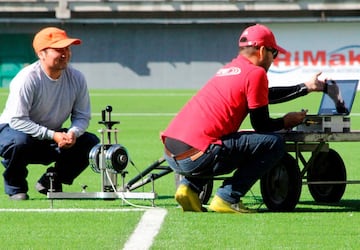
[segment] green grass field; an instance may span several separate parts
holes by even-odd
[[[173,198],[175,190],[174,175],[170,174],[155,181],[155,190],[158,195],[154,205],[167,209],[168,213],[151,249],[358,249],[360,242],[360,189],[358,185],[348,185],[340,203],[331,205],[315,203],[306,186],[303,186],[300,201],[294,211],[284,213],[268,212],[262,204],[262,213],[241,215],[209,213],[182,213]],[[31,165],[28,178],[30,201],[10,201],[4,192],[2,183],[0,187],[0,249],[122,249],[144,212],[135,209],[129,212],[54,212],[44,211],[40,212],[28,209],[48,209],[52,204],[46,197],[36,192],[34,186],[37,180],[46,168],[40,165]],[[126,147],[135,166],[127,166],[127,180],[162,156],[162,145],[159,138],[160,133],[180,108],[196,92],[193,90],[91,90],[93,116],[89,130],[95,133],[103,126],[98,124],[101,110],[110,104],[113,108],[112,119],[120,120],[118,142]],[[59,208],[94,209],[134,208],[118,200],[103,200],[99,199],[85,200],[65,200],[53,200],[54,211]],[[332,143],[331,147],[341,155],[345,163],[349,180],[360,180],[358,143],[349,142],[345,143]],[[275,116],[305,108],[311,113],[317,112],[320,95],[316,93],[285,104],[271,105],[271,113]],[[75,180],[73,185],[64,187],[64,192],[81,192],[81,185],[88,185],[87,192],[100,192],[101,178],[89,168]],[[244,201],[254,206],[261,206],[261,195],[258,182],[247,195]],[[351,121],[353,130],[360,130],[360,99],[355,99]],[[149,200],[129,200],[137,206],[152,206]],[[7,90],[0,90],[0,110],[4,105],[7,94]],[[151,191],[151,185],[146,185],[138,191]],[[242,128],[251,128],[247,119]],[[221,183],[215,182],[214,189]]]

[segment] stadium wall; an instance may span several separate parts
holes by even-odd
[[[148,88],[200,88],[216,71],[220,67],[233,58],[238,52],[237,42],[239,35],[247,24],[243,23],[163,23],[54,23],[41,23],[1,22],[0,27],[0,36],[2,47],[7,49],[0,50],[0,78],[2,87],[7,87],[11,78],[20,68],[36,59],[31,47],[32,35],[42,27],[52,25],[65,29],[70,36],[79,37],[84,41],[82,45],[72,47],[73,56],[72,64],[84,73],[88,81],[89,88]],[[263,23],[273,29],[279,43],[289,51],[288,55],[281,55],[269,71],[270,85],[294,84],[305,80],[313,74],[319,71],[323,71],[325,76],[329,76],[335,79],[360,78],[360,45],[359,22],[299,22]]]

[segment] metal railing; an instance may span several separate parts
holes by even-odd
[[[289,14],[286,12],[291,11],[296,12],[302,17],[310,17],[317,16],[324,19],[328,16],[353,17],[359,17],[360,7],[360,2],[353,0],[311,0],[275,0],[271,1],[267,0],[130,0],[28,0],[0,0],[0,16],[6,16],[8,12],[8,17],[20,16],[25,13],[55,13],[55,17],[59,19],[65,19],[78,18],[84,16],[91,16],[91,18],[102,18],[106,15],[113,15],[114,18],[118,18],[120,13],[193,13],[197,12],[201,16],[211,12],[212,18],[217,16],[213,13],[217,13],[221,18],[224,12],[233,13],[231,16],[237,15],[238,16],[245,12],[249,17],[253,16],[257,18],[264,16],[267,18],[279,17],[292,17],[295,13]]]

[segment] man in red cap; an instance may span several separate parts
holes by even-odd
[[[268,103],[273,102],[279,102],[304,95],[311,91],[323,91],[326,82],[318,80],[319,74],[315,75],[309,82],[286,88],[273,88],[269,90],[267,72],[273,61],[279,53],[287,53],[277,43],[271,30],[263,25],[258,24],[249,27],[242,33],[239,39],[239,55],[219,70],[177,114],[163,133],[161,137],[165,147],[165,158],[174,171],[184,176],[175,194],[175,198],[182,207],[183,211],[192,211],[199,212],[206,211],[201,204],[198,195],[211,176],[234,172],[232,177],[225,180],[210,203],[210,209],[217,212],[243,213],[254,212],[242,204],[241,199],[255,183],[264,174],[282,158],[285,151],[282,136],[271,132],[283,129],[289,129],[301,123],[305,117],[306,111],[288,113],[281,118],[273,118],[269,117]],[[238,131],[242,123],[249,113],[254,132]]]
[[[62,191],[62,184],[72,184],[73,180],[89,165],[89,153],[93,146],[100,142],[95,135],[85,131],[88,127],[91,113],[90,108],[90,100],[86,81],[83,74],[69,65],[71,54],[70,46],[81,44],[81,40],[76,38],[69,38],[64,30],[53,27],[47,27],[38,32],[35,36],[33,42],[33,48],[39,60],[21,70],[10,83],[10,90],[5,108],[0,117],[0,153],[5,170],[3,174],[6,194],[13,200],[28,200],[28,185],[26,179],[28,173],[27,164],[42,164],[47,165],[55,161],[54,166],[48,168],[46,173],[40,178],[35,187],[40,193],[47,194],[50,188],[50,176],[54,179],[52,189],[56,192]],[[63,124],[70,118],[70,128],[63,128]]]

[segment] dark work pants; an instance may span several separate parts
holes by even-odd
[[[39,164],[48,165],[54,162],[54,170],[57,175],[57,180],[65,184],[72,184],[73,180],[89,165],[89,153],[93,146],[99,143],[99,139],[93,134],[85,132],[82,136],[78,137],[74,146],[68,149],[59,149],[53,140],[39,140],[21,132],[12,129],[6,124],[0,124],[0,156],[3,157],[2,163],[5,168],[3,175],[6,194],[11,195],[18,193],[26,193],[28,190],[28,185],[26,180],[28,173],[27,164]]]
[[[254,184],[282,158],[285,152],[285,145],[283,139],[280,135],[273,133],[260,133],[241,131],[225,136],[222,140],[222,145],[210,145],[209,149],[200,157],[194,161],[190,157],[177,161],[165,154],[165,158],[173,170],[178,173],[185,176],[180,183],[190,186],[196,191],[200,192],[211,176],[233,173],[232,177],[226,179],[218,189],[216,194],[229,203],[238,203],[243,196],[247,193]]]

